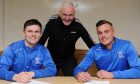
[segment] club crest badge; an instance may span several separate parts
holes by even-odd
[[[120,51],[116,54],[118,54],[118,58],[124,58],[124,52]]]
[[[40,64],[41,63],[41,59],[38,57],[36,57],[35,60],[35,64]]]

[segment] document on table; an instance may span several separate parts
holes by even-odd
[[[91,80],[92,81],[88,81],[83,84],[110,84],[109,81],[103,81]]]
[[[47,83],[40,81],[32,80],[28,83],[25,84],[50,84],[52,83]],[[11,83],[9,84],[20,84],[22,83],[13,82]]]

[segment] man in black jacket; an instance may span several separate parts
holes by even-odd
[[[39,43],[44,45],[48,38],[48,46],[47,46],[57,67],[58,72],[60,68],[61,68],[65,76],[73,76],[73,71],[76,66],[77,66],[77,62],[74,56],[75,46],[76,43],[79,37],[83,37],[82,38],[89,48],[90,48],[95,45],[91,38],[90,37],[87,31],[79,21],[79,20],[74,17],[75,13],[75,9],[73,4],[70,2],[64,2],[61,7],[59,11],[59,15],[55,15],[51,17],[49,21],[46,25],[45,29],[39,42]]]

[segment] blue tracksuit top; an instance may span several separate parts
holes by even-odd
[[[12,79],[14,75],[19,73],[22,72],[28,72],[33,71],[35,73],[35,77],[33,78],[36,78],[52,76],[56,75],[56,67],[47,48],[43,47],[42,45],[38,44],[32,48],[28,47],[25,45],[25,41],[24,40],[20,40],[20,41],[15,42],[8,46],[5,51],[2,55],[1,59],[0,60],[0,78],[7,80],[12,80]]]
[[[77,67],[75,68],[74,73],[75,77],[79,72],[83,72],[85,71],[95,62],[96,65],[99,70],[105,70],[113,73],[114,78],[140,78],[140,60],[137,53],[132,44],[130,41],[122,40],[115,37],[114,36],[115,41],[112,46],[112,49],[110,50],[106,48],[100,43],[91,48],[88,52],[85,57]]]

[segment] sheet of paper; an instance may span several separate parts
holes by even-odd
[[[90,80],[92,81],[88,81],[83,84],[110,84],[109,81],[102,81]]]
[[[47,83],[40,81],[32,80],[28,83],[26,84],[49,84],[51,83]],[[19,84],[21,83],[13,82],[11,83],[9,84]]]

